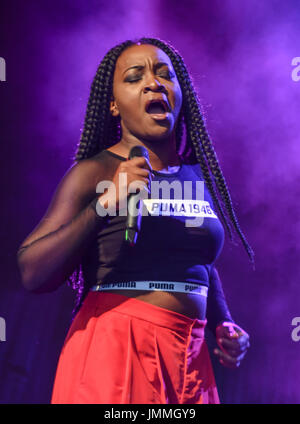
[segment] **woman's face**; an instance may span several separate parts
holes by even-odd
[[[113,100],[111,101],[110,110],[113,116],[120,116],[123,138],[134,136],[139,139],[152,140],[156,139],[169,138],[176,127],[177,120],[182,104],[182,92],[170,59],[164,52],[155,46],[151,45],[134,45],[125,50],[119,57],[116,63],[113,84]],[[152,104],[148,110],[149,100],[159,99],[164,101],[164,105]],[[160,110],[164,106],[166,110]]]

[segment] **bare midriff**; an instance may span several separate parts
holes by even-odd
[[[159,291],[131,290],[122,289],[118,290],[104,290],[107,292],[114,294],[118,294],[133,298],[179,313],[189,317],[190,318],[204,320],[206,315],[206,305],[207,299],[205,296],[187,293],[179,293]]]

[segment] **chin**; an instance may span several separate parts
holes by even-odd
[[[171,137],[172,131],[168,128],[160,128],[159,130],[147,133],[146,135],[145,133],[144,139],[155,140],[159,140],[168,139]]]

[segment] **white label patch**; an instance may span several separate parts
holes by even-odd
[[[155,216],[182,216],[186,217],[217,218],[210,206],[209,202],[200,200],[174,199],[143,199],[143,203],[144,203],[150,215]]]

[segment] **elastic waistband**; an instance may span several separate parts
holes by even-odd
[[[92,291],[119,290],[139,290],[156,291],[179,292],[189,294],[200,295],[206,297],[208,292],[208,287],[191,283],[184,282],[162,281],[151,281],[129,281],[125,282],[103,283],[94,285],[89,289]]]

